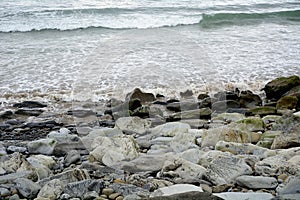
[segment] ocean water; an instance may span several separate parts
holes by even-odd
[[[0,2],[0,93],[1,99],[26,97],[59,98],[66,100],[91,100],[96,101],[113,97],[121,98],[135,87],[140,87],[147,91],[177,96],[179,92],[188,89],[193,90],[196,94],[202,92],[213,92],[237,87],[241,89],[251,89],[258,94],[265,83],[279,76],[300,75],[300,0],[216,0],[212,1],[198,0],[68,0],[63,1],[53,0],[7,0]]]

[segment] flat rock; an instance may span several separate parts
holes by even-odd
[[[212,112],[210,108],[200,108],[202,109],[188,110],[179,112],[174,114],[169,117],[172,119],[210,119],[211,117]]]
[[[19,178],[15,180],[17,190],[18,190],[21,195],[27,198],[33,199],[32,198],[36,197],[36,196],[41,188],[38,184],[28,179],[24,178]]]
[[[25,107],[28,108],[42,108],[47,107],[47,105],[37,101],[24,101],[20,103],[16,103],[12,106],[14,107],[21,108]]]
[[[296,178],[293,178],[289,181],[288,182],[285,186],[279,189],[278,192],[279,195],[294,194],[300,194],[300,178],[298,177],[294,177]]]
[[[206,174],[205,175],[209,181],[210,181],[216,185],[219,185],[231,183],[236,183],[235,179],[240,176],[243,175],[248,175],[252,174],[252,170],[250,166],[246,163],[244,159],[232,155],[232,156],[221,155],[216,157],[211,161],[211,162],[206,170]]]
[[[256,176],[248,176],[244,175],[239,177],[236,179],[237,185],[238,183],[241,187],[242,186],[252,189],[273,189],[277,187],[278,183],[276,179],[272,177]]]
[[[234,192],[226,192],[224,193],[214,193],[213,195],[217,196],[223,199],[224,200],[259,200],[271,200],[273,197],[273,195],[269,193],[253,193],[255,192],[250,193]]]
[[[154,135],[160,136],[173,137],[178,134],[181,133],[187,133],[190,128],[191,130],[191,127],[187,124],[179,122],[170,122],[168,123],[154,127],[155,128],[151,129],[151,134]]]
[[[265,127],[265,125],[263,121],[260,117],[247,117],[247,118],[237,121],[236,122],[229,125],[231,127],[238,130],[250,132],[264,131]]]
[[[151,195],[151,197],[160,196],[168,196],[176,194],[184,193],[189,192],[203,192],[202,188],[194,185],[188,184],[178,184],[174,185],[167,187],[160,188],[154,191]]]
[[[115,126],[117,128],[123,131],[128,132],[141,134],[143,133],[150,128],[151,124],[151,122],[150,121],[146,119],[142,119],[138,117],[122,117],[118,119],[117,120]]]

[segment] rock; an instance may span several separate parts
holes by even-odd
[[[111,166],[122,160],[132,160],[138,157],[138,149],[139,149],[136,143],[133,138],[129,136],[116,137],[110,138],[100,136],[96,138],[92,144],[92,148],[94,149],[89,155],[89,160],[93,162],[97,161],[101,162],[107,166]]]
[[[231,189],[235,187],[235,185],[233,184],[223,184],[221,185],[213,186],[212,191],[214,193],[219,193],[226,192],[230,190],[233,190]]]
[[[24,107],[29,108],[42,108],[47,107],[47,105],[36,101],[22,101],[24,102],[14,104],[13,107],[22,108]]]
[[[294,96],[298,98],[299,100],[300,94],[300,85],[295,87],[294,87],[286,93],[285,92],[284,96]]]
[[[289,148],[296,147],[300,146],[300,135],[294,134],[290,134],[286,135],[284,134],[280,134],[282,135],[278,135],[275,137],[271,146],[271,149],[284,149]]]
[[[219,150],[223,152],[227,152],[226,151],[236,155],[255,155],[260,157],[261,159],[264,158],[268,157],[268,156],[276,153],[266,148],[261,147],[248,143],[243,144],[239,143],[229,142],[220,141],[216,144],[215,149],[218,150]]]
[[[87,192],[85,195],[84,193],[83,200],[91,200],[98,199],[99,198],[99,194],[97,192],[93,191],[91,191]]]
[[[299,200],[300,198],[300,194],[285,194],[287,195],[282,195],[274,197],[272,200]]]
[[[102,190],[102,194],[109,196],[109,195],[114,193],[114,190],[111,188],[105,188]]]
[[[210,108],[200,108],[202,109],[190,110],[184,111],[176,113],[170,116],[170,118],[174,120],[175,119],[206,119],[210,119],[211,117],[212,112]]]
[[[233,108],[240,108],[240,103],[236,101],[232,100],[225,100],[223,101],[218,101],[212,104],[212,110],[213,112],[222,113],[224,112],[228,109]]]
[[[51,174],[52,176],[52,171],[45,165],[43,164],[37,159],[30,157],[26,159],[27,160],[23,162],[22,166],[23,167],[18,169],[21,170],[23,168],[27,170],[29,170],[34,171],[37,175],[39,180],[49,177]]]
[[[251,132],[264,131],[265,125],[262,119],[258,117],[248,117],[244,119],[243,119],[229,125],[229,126],[238,130],[249,132]]]
[[[300,85],[300,80],[298,76],[292,76],[288,77],[281,77],[268,82],[262,90],[264,90],[268,99],[274,99],[278,100],[282,95],[288,92],[292,88]]]
[[[131,194],[138,194],[142,196],[147,196],[149,195],[149,191],[140,187],[134,186],[136,185],[128,184],[122,183],[124,184],[117,183],[113,183],[112,186],[111,186],[114,191],[121,194],[125,196],[127,196]]]
[[[282,188],[278,189],[278,193],[279,195],[292,194],[298,194],[296,193],[300,194],[300,178],[298,177],[294,177],[296,178],[289,179],[288,183],[284,186]]]
[[[192,148],[194,149],[189,149],[179,154],[179,157],[196,164],[198,164],[201,156],[204,152],[197,148]]]
[[[184,193],[189,192],[203,192],[202,188],[194,185],[188,184],[178,184],[174,185],[167,187],[160,188],[154,191],[151,195],[151,197],[160,196],[168,196],[176,194]]]
[[[2,184],[13,183],[16,179],[23,178],[28,178],[35,179],[37,178],[35,173],[31,171],[22,171],[20,172],[12,173],[0,176],[0,184]]]
[[[183,123],[190,125],[191,128],[194,129],[199,129],[203,128],[207,126],[208,122],[207,120],[199,119],[181,119],[180,122]]]
[[[63,183],[59,180],[57,179],[53,179],[44,185],[39,192],[37,196],[41,198],[48,198],[50,200],[54,200],[58,198],[63,193],[64,187]]]
[[[0,187],[0,197],[2,198],[5,197],[3,198],[10,196],[11,193],[8,189]]]
[[[23,161],[23,157],[22,156],[19,152],[15,152],[15,153],[9,155],[5,155],[0,157],[0,167],[1,167],[6,171],[9,173],[12,173],[17,171],[20,167]]]
[[[141,198],[144,200],[179,200],[219,200],[223,199],[205,192],[184,192],[186,193],[181,193],[168,196],[160,196],[148,198]],[[134,199],[129,199],[132,200]]]
[[[262,106],[260,107],[256,107],[249,110],[249,113],[252,115],[260,115],[262,117],[268,115],[273,115],[277,113],[277,111],[275,107],[269,106]]]
[[[34,161],[38,162],[43,165],[50,169],[53,169],[57,163],[56,162],[52,157],[44,155],[31,155],[28,159],[27,157],[27,161],[32,162],[30,161]]]
[[[249,143],[251,138],[250,138],[248,133],[237,130],[235,130],[226,126],[222,126],[222,127],[205,130],[203,136],[202,135],[202,140],[201,147],[205,147],[214,146],[216,145],[218,141],[234,142],[241,143]]]
[[[78,162],[78,160],[79,162],[81,157],[80,154],[77,150],[72,150],[70,151],[69,151],[65,157],[64,161],[64,165],[67,167],[74,163]]]
[[[230,156],[220,155],[213,159],[206,170],[206,174],[205,175],[209,181],[216,185],[219,185],[231,183],[236,183],[235,179],[240,176],[243,175],[248,175],[252,174],[252,170],[251,167],[246,164],[245,160],[236,156]]]
[[[6,155],[7,155],[6,149],[0,141],[0,157]],[[0,165],[1,167],[1,163]]]
[[[148,93],[142,92],[139,88],[135,88],[137,89],[134,89],[131,93],[127,94],[126,98],[127,100],[134,99],[138,99],[140,100],[142,104],[149,102],[151,102],[155,101],[155,97],[152,93]]]
[[[25,147],[11,146],[10,145],[7,149],[7,151],[12,152],[16,152],[25,153],[27,150],[27,148]]]
[[[213,195],[220,197],[224,200],[259,200],[271,200],[273,197],[273,195],[269,193],[258,193],[254,192],[250,193],[234,192],[227,192],[223,193],[217,193]]]
[[[170,122],[165,124],[157,126],[154,128],[150,130],[152,135],[157,135],[168,137],[173,137],[178,134],[181,133],[187,133],[188,131],[191,127],[187,124],[179,122]]]
[[[238,185],[252,189],[273,189],[277,187],[278,183],[276,179],[272,177],[256,176],[248,176],[244,175],[237,178],[236,177],[236,181]]]
[[[27,144],[27,146],[29,153],[33,154],[37,154],[52,155],[55,147],[57,143],[57,141],[53,139],[47,138],[49,139],[43,139],[32,141]]]
[[[38,116],[44,112],[43,110],[34,108],[32,109],[26,108],[22,108],[24,109],[17,109],[19,110],[15,111],[15,114],[19,115],[32,116]]]
[[[149,118],[150,116],[150,107],[148,106],[143,106],[141,107],[140,107],[136,109],[130,113],[130,116],[136,116],[142,118]]]
[[[170,160],[165,162],[162,170],[161,171],[161,176],[171,178],[173,178],[173,182],[178,183],[193,183],[200,182],[203,177],[205,173],[205,168],[197,164],[195,164],[183,159],[176,159],[173,161]]]
[[[278,110],[287,109],[291,109],[289,110],[295,109],[297,108],[298,98],[294,96],[283,96],[285,97],[281,97],[277,102],[276,109]]]
[[[239,102],[241,107],[246,108],[252,108],[257,106],[261,106],[262,105],[262,101],[259,95],[254,94],[250,91],[248,90],[246,91],[241,91],[240,95],[239,96]]]
[[[212,121],[217,120],[222,120],[228,122],[234,122],[239,121],[245,119],[245,115],[238,113],[220,113],[222,114],[218,114],[216,117],[212,118]]]
[[[231,100],[237,100],[238,98],[238,96],[236,92],[232,91],[224,91],[226,92],[220,91],[222,92],[219,92],[215,94],[214,95],[214,99],[215,97],[218,101]]]
[[[128,103],[128,110],[133,111],[141,107],[142,107],[142,105],[140,99],[130,99]]]
[[[71,198],[72,197],[83,197],[84,195],[85,194],[90,191],[94,191],[98,193],[104,188],[104,184],[103,181],[99,180],[82,180],[84,181],[75,182],[67,184],[65,188],[65,193],[69,194]]]
[[[108,195],[109,199],[113,200],[117,198],[117,197],[121,195],[121,193],[112,193],[114,194],[110,194],[109,197]]]
[[[123,118],[119,118],[116,122],[115,127],[123,131],[131,133],[136,133],[141,134],[148,130],[151,125],[151,123],[149,120],[138,118],[140,117],[121,117]]]
[[[24,178],[19,178],[15,180],[17,190],[18,190],[21,195],[27,198],[33,199],[32,198],[36,197],[37,194],[41,188],[37,183],[35,183],[28,179]]]
[[[84,145],[81,140],[74,142],[72,142],[56,143],[53,154],[56,156],[65,156],[69,151],[76,150],[82,154],[86,155],[88,152],[86,148],[87,146]]]
[[[14,115],[14,113],[10,110],[3,110],[5,111],[1,111],[0,114],[0,118],[3,119],[11,119]]]

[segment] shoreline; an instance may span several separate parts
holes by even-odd
[[[3,104],[0,114],[0,127],[1,131],[0,150],[0,190],[2,198],[52,199],[144,199],[196,199],[201,196],[206,199],[233,199],[235,195],[239,195],[239,199],[284,199],[287,194],[292,199],[299,199],[300,163],[300,80],[298,76],[276,78],[267,83],[264,88],[266,99],[248,90],[220,91],[213,94],[195,94],[190,90],[180,93],[180,100],[159,94],[146,93],[139,89],[135,89],[122,100],[112,99],[104,104],[100,102],[66,102],[58,100],[53,102],[25,101]]]

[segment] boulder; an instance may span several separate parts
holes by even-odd
[[[219,92],[215,94],[214,95],[213,97],[219,101],[230,100],[236,100],[238,99],[238,95],[237,92],[233,91],[223,91]]]
[[[64,186],[62,182],[61,181],[57,179],[53,179],[44,185],[39,192],[37,196],[40,198],[48,198],[50,200],[54,200],[60,197],[64,190]]]
[[[65,193],[69,195],[74,198],[76,197],[79,198],[83,197],[84,195],[85,194],[90,191],[94,191],[98,193],[104,188],[104,182],[101,180],[84,180],[78,182],[68,183],[65,187]]]
[[[152,93],[148,93],[142,92],[139,88],[135,88],[131,93],[127,94],[126,99],[127,100],[134,99],[138,99],[140,100],[142,104],[144,104],[148,102],[152,102],[155,101],[155,97]]]
[[[298,76],[292,76],[288,77],[281,77],[268,82],[262,90],[264,90],[268,99],[274,99],[278,100],[281,96],[288,92],[292,88],[300,85],[300,80]]]
[[[250,132],[264,131],[265,127],[265,125],[262,119],[258,117],[247,117],[247,118],[237,121],[236,122],[229,125],[230,127],[241,131]]]
[[[223,101],[218,101],[212,104],[212,108],[213,112],[222,113],[229,109],[234,108],[240,108],[240,103],[234,100],[225,100]]]
[[[249,175],[253,173],[251,167],[246,163],[244,159],[237,156],[231,155],[230,156],[220,155],[213,159],[207,168],[205,176],[209,181],[216,185],[229,184],[233,184],[236,182],[236,178],[242,175]]]
[[[6,172],[11,173],[16,172],[20,167],[24,159],[22,155],[18,152],[16,152],[14,153],[9,155],[5,155],[0,157],[0,167],[4,169]]]
[[[117,128],[123,131],[123,132],[134,133],[142,134],[143,133],[147,130],[148,130],[151,125],[151,123],[149,120],[138,118],[140,117],[124,117],[117,119],[115,126]]]
[[[251,141],[250,142],[251,137],[250,137],[249,133],[233,129],[227,126],[222,126],[222,127],[205,130],[204,129],[204,133],[202,137],[201,147],[205,147],[214,146],[216,145],[218,141],[234,142],[241,143],[250,143]]]
[[[292,110],[290,109],[295,109],[297,108],[298,98],[294,96],[283,96],[285,97],[281,97],[277,102],[276,107],[277,110],[289,109]]]
[[[273,178],[273,177],[255,176],[248,176],[244,175],[237,178],[236,179],[237,184],[243,187],[246,187],[250,189],[274,189],[276,188],[278,184],[277,179]]]
[[[134,137],[127,136],[111,137],[113,138],[104,137],[100,136],[96,138],[95,139],[91,146],[93,150],[94,151],[91,151],[89,155],[89,159],[91,162],[98,161],[106,165],[107,166],[111,166],[122,160],[132,160],[138,157],[138,147],[136,143],[133,138]]]
[[[238,113],[220,113],[222,114],[218,114],[216,117],[212,118],[212,121],[217,120],[222,120],[228,122],[234,122],[239,121],[245,119],[245,115]]]
[[[245,91],[241,91],[239,97],[239,102],[241,107],[246,108],[252,108],[257,106],[261,106],[262,104],[262,100],[259,95],[254,94],[249,90]]]
[[[55,147],[57,143],[57,141],[53,139],[49,138],[45,139],[43,139],[32,141],[27,144],[27,146],[29,153],[34,154],[52,155]]]
[[[28,179],[24,178],[19,178],[15,180],[17,190],[18,190],[20,194],[26,198],[33,199],[37,195],[41,188],[38,184]]]
[[[294,178],[289,179],[288,183],[282,187],[278,189],[278,193],[279,195],[294,194],[300,194],[300,178],[298,177],[292,177]]]
[[[184,193],[189,192],[203,192],[202,188],[194,185],[188,184],[176,184],[171,186],[160,188],[156,190],[152,193],[151,192],[151,197],[160,196],[168,196],[176,194]]]
[[[178,134],[183,133],[187,133],[190,128],[191,130],[191,127],[187,124],[179,122],[171,122],[167,123],[157,126],[150,130],[152,135],[163,136],[169,137],[173,137]]]
[[[249,110],[249,114],[252,115],[260,115],[262,117],[268,115],[273,115],[277,113],[277,111],[275,107],[269,106],[263,106],[259,107],[252,108]]]
[[[67,167],[74,163],[78,162],[79,160],[80,162],[81,157],[79,152],[76,150],[72,150],[70,151],[69,151],[66,155],[64,159],[64,165]]]

